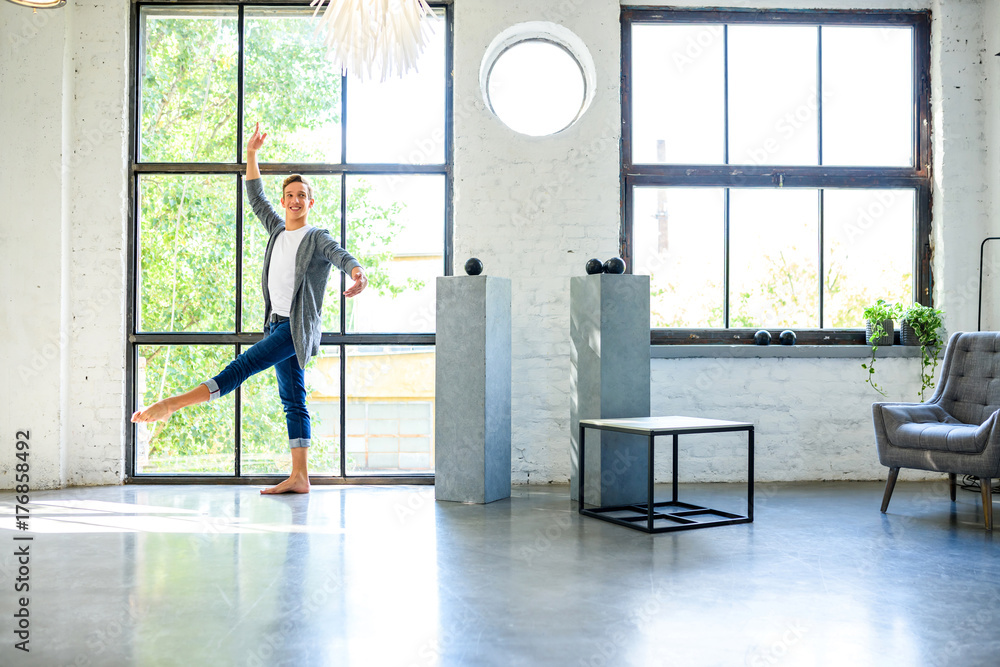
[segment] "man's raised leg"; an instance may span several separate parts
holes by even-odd
[[[285,480],[276,486],[261,490],[261,494],[304,493],[308,493],[310,488],[307,463],[309,447],[295,447],[291,449],[292,461],[292,470],[290,476]]]
[[[181,408],[206,402],[210,399],[210,389],[204,384],[199,384],[196,388],[185,393],[169,397],[153,404],[142,410],[138,410],[130,417],[133,423],[165,421],[175,412]]]

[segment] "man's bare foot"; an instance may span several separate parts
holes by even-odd
[[[162,421],[166,421],[177,410],[169,403],[170,398],[159,401],[142,410],[138,410],[131,416],[131,422],[136,423]]]
[[[310,487],[308,476],[294,475],[275,486],[261,490],[260,494],[306,493],[309,493]]]

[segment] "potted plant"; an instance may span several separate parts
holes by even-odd
[[[879,393],[885,396],[885,392],[874,380],[874,368],[877,348],[881,345],[893,345],[894,321],[901,313],[901,308],[898,304],[888,303],[883,299],[878,299],[875,303],[865,308],[863,315],[866,321],[866,343],[871,346],[871,360],[866,364],[862,364],[862,368],[867,370],[866,382]]]
[[[902,313],[901,334],[901,341],[908,345],[921,345],[921,379],[920,400],[923,401],[925,390],[934,388],[934,377],[943,341],[943,312],[933,307],[914,303]]]

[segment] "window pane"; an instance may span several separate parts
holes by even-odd
[[[784,188],[763,190],[730,190],[730,327],[802,328],[819,326],[818,219],[818,190]]]
[[[261,122],[263,131],[268,133],[267,142],[261,153],[261,160],[268,162],[314,162],[337,163],[341,161],[340,93],[341,72],[326,61],[326,48],[314,33],[315,25],[311,9],[250,9],[246,10],[245,137],[252,133],[256,122]]]
[[[632,163],[677,163],[699,164],[724,162],[724,91],[724,38],[722,25],[633,25],[632,32]]]
[[[136,472],[145,474],[184,473],[234,475],[235,443],[235,392],[216,400],[177,411],[168,421],[136,425]],[[200,383],[216,375],[234,358],[233,346],[153,346],[139,345],[137,349],[137,369],[136,398],[138,407],[148,406],[169,396],[191,390]]]
[[[729,27],[729,82],[730,164],[779,165],[814,165],[818,163],[817,42],[818,28],[812,27],[734,25]]]
[[[236,8],[205,7],[157,9],[143,7],[141,11],[143,30],[140,49],[141,91],[140,161],[234,162],[236,155],[236,124],[238,49]]]
[[[291,460],[286,423],[274,369],[269,369],[254,376],[242,385],[241,464],[242,474],[276,474],[287,475],[291,468]],[[340,474],[340,418],[339,414],[340,374],[339,347],[323,347],[306,368],[307,407],[310,412],[312,437],[309,454],[310,474]]]
[[[911,166],[913,154],[913,91],[912,86],[913,32],[910,28],[844,27],[824,27],[822,31],[823,59],[823,162],[832,165],[846,165]]]
[[[145,175],[140,177],[139,212],[139,311],[137,315],[137,329],[141,331],[233,331],[235,320],[235,179],[231,176],[185,175]]]
[[[907,190],[824,190],[824,235],[825,245],[824,270],[824,327],[864,327],[862,309],[879,298],[909,306],[913,301],[913,276],[915,220],[915,192]]]
[[[417,62],[417,72],[411,71],[401,78],[388,78],[385,82],[371,81],[360,82],[356,77],[349,77],[347,92],[347,158],[349,162],[376,163],[439,164],[444,162],[445,46],[446,25],[442,14],[438,13],[427,19],[433,29],[433,34]]]
[[[262,331],[264,314],[262,283],[263,262],[268,240],[267,232],[253,212],[244,196],[243,293],[242,330],[247,331]],[[339,176],[311,176],[307,176],[313,186],[315,203],[309,215],[309,225],[328,230],[335,240],[340,241],[340,188],[341,180]],[[340,286],[339,269],[333,268],[330,273],[323,305],[322,321],[324,331],[340,332]],[[282,177],[264,177],[265,193],[280,216],[285,216],[280,202]]]
[[[650,275],[651,293],[651,327],[723,327],[724,287],[724,190],[720,188],[636,188],[634,192],[633,241],[635,264],[633,273]]]
[[[347,347],[347,383],[346,444],[348,472],[359,475],[417,472],[431,473],[434,466],[434,395],[435,363],[434,348],[430,346],[410,347]]]
[[[497,58],[488,76],[487,93],[492,110],[503,123],[517,132],[533,136],[545,136],[561,131],[573,123],[582,110],[585,96],[585,83],[581,66],[568,50],[548,41],[535,39],[523,41],[510,47]]]
[[[347,300],[347,329],[351,332],[433,332],[435,325],[435,299],[436,277],[444,274],[444,177],[437,175],[348,176],[348,208],[347,249],[365,266],[369,281],[367,289],[359,295]]]

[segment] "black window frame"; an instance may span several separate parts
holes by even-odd
[[[142,345],[212,345],[232,347],[233,355],[264,338],[262,331],[244,331],[242,318],[245,145],[244,118],[245,9],[294,8],[310,9],[309,0],[132,0],[130,10],[129,103],[129,177],[127,238],[126,353],[126,483],[271,484],[286,475],[241,474],[241,392],[235,392],[234,469],[233,475],[196,473],[136,473],[136,427],[128,419],[137,406],[138,348]],[[231,175],[236,189],[235,332],[137,332],[138,297],[139,183],[142,175]],[[239,49],[235,160],[231,162],[140,162],[141,11],[143,7],[206,7],[237,9]],[[454,21],[453,0],[430,0],[431,11],[442,11],[445,19],[444,108],[444,162],[439,164],[347,163],[347,74],[341,75],[341,163],[260,163],[262,177],[297,173],[313,176],[340,176],[341,185],[340,219],[346,222],[347,176],[380,176],[398,174],[428,174],[444,176],[444,275],[453,275],[453,173],[454,157],[453,134],[453,83]],[[347,333],[343,291],[346,287],[346,277],[338,271],[341,288],[340,333],[323,332],[320,346],[337,346],[340,351],[340,474],[310,474],[313,484],[433,484],[434,473],[384,474],[348,474],[346,458],[346,348],[354,346],[435,346],[435,333]],[[340,244],[345,246],[346,224],[341,224]]]
[[[822,198],[823,188],[908,188],[915,191],[915,216],[913,272],[913,300],[931,306],[933,282],[931,236],[932,175],[930,85],[930,11],[887,10],[703,10],[631,7],[621,8],[621,107],[622,111],[621,180],[622,217],[619,249],[631,273],[633,253],[633,194],[635,187],[702,187],[751,188],[796,187],[818,189]],[[728,163],[723,165],[632,164],[631,125],[631,28],[633,24],[692,23],[830,26],[904,26],[913,28],[914,60],[913,65],[914,116],[913,163],[912,167],[866,167],[757,165]],[[699,344],[752,344],[756,329],[724,328],[651,328],[652,345]],[[865,345],[865,329],[797,329],[797,343],[809,345]],[[728,251],[728,206],[727,202],[725,240],[726,245],[724,311],[728,325],[729,300]],[[820,275],[822,280],[822,251],[820,247]],[[820,311],[824,297],[820,291]],[[820,114],[822,101],[819,93]]]

